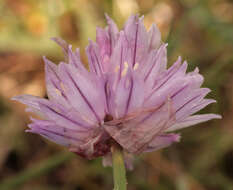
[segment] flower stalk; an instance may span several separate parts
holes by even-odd
[[[117,143],[113,144],[111,148],[112,154],[113,166],[113,170],[114,186],[114,190],[125,190],[127,189],[126,174],[125,166],[123,157],[123,153],[122,149]]]

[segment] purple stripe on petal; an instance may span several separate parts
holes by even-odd
[[[67,126],[59,125],[59,124],[55,122],[57,121],[49,120],[43,120],[37,119],[30,117],[30,119],[33,123],[34,124],[29,124],[29,128],[32,125],[36,125],[41,127],[43,126],[45,128],[53,130],[53,129],[62,132],[78,133],[82,134],[86,133],[91,130],[93,129],[81,128],[75,127],[73,128],[69,126]]]
[[[21,96],[16,96],[11,99],[22,103],[28,106],[28,109],[27,107],[26,111],[35,113],[39,115],[40,117],[45,118],[46,118],[46,116],[41,110],[39,104],[39,102],[43,100],[42,98],[36,96],[28,95],[19,95]]]
[[[130,54],[131,60],[127,63],[129,63],[129,65],[133,67],[136,63],[140,64],[145,60],[148,53],[149,44],[148,35],[148,34],[145,27],[144,26],[143,21],[143,17],[139,18],[138,19],[138,15],[134,16],[130,16],[124,27],[124,32],[126,36],[127,41],[129,45]]]
[[[148,66],[149,67],[150,65],[150,68],[149,68],[147,74],[146,72],[144,81],[147,81],[148,77],[152,75],[154,81],[155,76],[158,75],[158,71],[159,73],[161,66],[163,69],[165,64],[166,66],[167,62],[166,54],[167,56],[166,49],[167,44],[163,44],[165,45],[162,45],[158,51],[154,51],[157,53],[154,55],[152,54],[153,57],[152,58],[151,63],[147,64]]]
[[[72,51],[72,47],[73,46],[69,45],[68,50],[68,55],[69,61],[68,63],[72,65],[76,68],[80,70],[84,71],[86,70],[84,66],[81,61],[80,53],[78,47],[75,52]]]
[[[106,14],[105,15],[107,22],[108,26],[108,30],[110,41],[110,54],[112,54],[118,37],[118,30],[117,26],[111,18]]]
[[[42,98],[36,96],[28,95],[18,95],[20,96],[16,96],[11,99],[17,101],[18,101],[26,105],[35,109],[40,110],[40,108],[38,102],[41,101]]]
[[[102,122],[105,115],[106,105],[106,101],[104,91],[104,80],[103,80],[92,73],[83,73],[74,71],[72,65],[60,64],[59,67],[59,72],[67,92],[67,96],[69,100],[69,101],[72,105],[81,115],[86,117],[87,118],[92,121],[96,120],[97,124]]]
[[[205,122],[213,119],[219,119],[223,118],[219,115],[215,114],[200,114],[202,115],[198,115],[190,116],[183,120],[178,122],[171,127],[166,130],[168,132],[177,130],[195,125],[199,123]]]
[[[112,46],[111,41],[112,41],[111,36],[109,33],[109,28],[102,29],[97,27],[96,32],[96,43],[98,44],[100,55],[100,61],[102,68],[103,73],[105,73],[109,71],[110,63],[110,57],[112,53],[111,46]]]
[[[142,106],[144,99],[144,90],[143,81],[140,77],[135,75],[131,69],[129,68],[125,76],[121,77],[120,81],[118,82],[114,91],[112,91],[112,95],[110,99],[109,98],[110,104],[110,114],[117,119],[121,118],[128,114],[132,113],[136,111]]]
[[[171,112],[170,111],[170,102],[154,112],[152,117],[145,119],[146,116],[147,118],[147,114],[136,117],[136,118],[123,123],[123,124],[119,123],[119,125],[104,125],[105,130],[108,132],[111,137],[115,140],[125,149],[129,152],[134,153],[138,153],[144,150],[144,149],[152,139],[153,139],[160,133],[165,129],[167,128],[167,125],[170,119]]]
[[[180,59],[178,58],[177,62],[169,69],[168,70],[166,78],[165,76],[164,79],[161,84],[157,85],[158,84],[154,83],[154,87],[153,91],[157,91],[158,89],[162,87],[166,84],[167,84],[168,81],[172,78],[174,79],[175,78],[175,74],[177,74],[181,67],[182,69],[182,66],[180,66]]]
[[[134,86],[134,82],[132,78],[132,76],[129,80],[130,82],[129,93],[128,98],[126,103],[125,114],[126,115],[127,115],[129,108],[131,100],[133,90]]]
[[[174,93],[176,93],[179,89],[184,87],[188,84],[189,80],[185,79],[187,78],[176,78],[170,82],[168,83],[170,84],[166,85],[162,88],[161,88],[154,92],[150,94],[145,99],[144,103],[144,107],[150,108],[153,107],[157,107],[161,106],[165,101],[166,103],[167,98],[171,97]]]
[[[134,66],[136,62],[136,56],[137,50],[138,36],[138,26],[139,28],[138,23],[136,23],[136,27],[135,38],[134,50],[132,51],[134,51],[133,56],[133,64],[132,65]]]
[[[50,99],[54,99],[59,100],[59,102],[65,106],[69,105],[68,104],[66,100],[67,100],[67,98],[65,94],[64,95],[64,90],[61,85],[62,83],[58,75],[58,70],[57,65],[56,65],[44,57],[43,56],[45,64],[46,80],[46,85],[48,96]]]
[[[90,103],[87,98],[83,93],[74,80],[70,74],[70,73],[67,72],[67,74],[70,78],[70,79],[75,86],[78,91],[79,92],[81,96],[84,100],[90,109],[94,114],[96,118],[100,123],[101,121],[99,117]]]
[[[86,49],[86,55],[87,53],[89,63],[90,71],[93,72],[99,76],[101,76],[103,73],[102,63],[100,59],[100,55],[99,48],[97,44],[92,42],[93,41],[90,41],[88,47]]]
[[[84,124],[84,122],[81,122],[77,121],[77,120],[79,116],[77,114],[76,120],[72,119],[66,115],[67,113],[68,112],[63,112],[59,111],[58,106],[59,105],[54,105],[48,102],[49,103],[43,102],[45,103],[39,103],[40,107],[40,108],[46,115],[48,117],[55,122],[60,125],[70,127],[74,129],[77,128],[87,129],[92,127],[93,126],[88,126],[88,123]]]
[[[48,130],[47,129],[37,128],[34,129],[34,126],[31,130],[27,130],[27,132],[35,133],[39,134],[44,137],[58,144],[65,146],[70,146],[71,144],[73,145],[82,143],[82,141],[80,139],[63,134]]]
[[[195,92],[193,92],[189,98],[190,99],[186,99],[186,101],[184,101],[183,105],[182,105],[178,108],[176,110],[176,117],[178,121],[181,117],[189,116],[188,115],[188,110],[194,106],[196,106],[210,91],[210,90],[206,88],[201,88],[203,89],[200,89]]]
[[[198,104],[194,106],[188,111],[189,113],[189,115],[191,115],[199,111],[204,108],[208,105],[214,103],[216,103],[216,101],[212,99],[204,99],[200,101],[199,104]]]

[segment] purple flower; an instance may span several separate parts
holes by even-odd
[[[50,140],[67,147],[72,151],[88,159],[104,156],[104,164],[108,166],[111,155],[111,143],[116,142],[123,148],[126,162],[130,164],[131,154],[154,151],[168,146],[179,141],[180,135],[170,132],[212,119],[221,117],[215,114],[192,115],[216,100],[203,98],[211,91],[207,88],[201,88],[203,77],[199,73],[197,68],[192,72],[186,73],[187,65],[186,61],[182,62],[180,56],[171,67],[167,68],[167,54],[166,50],[167,44],[161,43],[161,36],[158,28],[153,24],[148,32],[143,25],[143,17],[131,16],[126,23],[122,31],[118,31],[116,24],[106,15],[108,25],[105,29],[97,28],[96,42],[91,41],[86,50],[89,63],[89,71],[85,68],[80,59],[79,49],[73,52],[71,46],[61,39],[53,38],[63,48],[68,63],[62,62],[57,65],[44,58],[45,66],[47,91],[49,99],[45,99],[29,95],[19,96],[12,98],[28,106],[27,111],[37,113],[42,119],[32,119],[28,132],[36,133]]]

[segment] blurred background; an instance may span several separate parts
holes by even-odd
[[[155,21],[162,33],[163,41],[168,42],[169,66],[176,60],[178,54],[189,61],[189,70],[193,70],[197,65],[205,78],[204,86],[213,89],[209,96],[219,102],[209,106],[201,112],[205,113],[210,112],[223,114],[223,119],[211,121],[189,128],[182,130],[182,142],[163,150],[139,156],[135,160],[135,168],[133,172],[128,172],[128,190],[233,190],[233,184],[233,33],[233,1],[229,0],[90,0],[0,0],[0,190],[16,189],[21,190],[78,190],[113,189],[111,168],[102,168],[101,159],[88,161],[76,156],[60,146],[47,141],[39,136],[23,132],[29,122],[28,114],[24,112],[25,106],[10,100],[12,96],[23,94],[31,94],[46,97],[44,78],[44,65],[42,61],[42,54],[57,63],[64,58],[61,50],[50,38],[56,36],[62,37],[75,47],[80,46],[83,60],[87,63],[86,56],[84,50],[89,38],[95,40],[95,26],[105,27],[106,23],[103,13],[108,13],[121,27],[129,15],[133,13],[138,13],[145,16],[144,22],[147,28]]]

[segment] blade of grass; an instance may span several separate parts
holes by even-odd
[[[0,183],[0,189],[3,190],[8,190],[12,189],[17,188],[17,189],[26,182],[31,180],[40,176],[48,173],[54,169],[58,166],[71,159],[74,155],[71,153],[60,153],[56,155],[51,157],[44,161],[34,166],[29,168],[15,176],[6,179]]]

